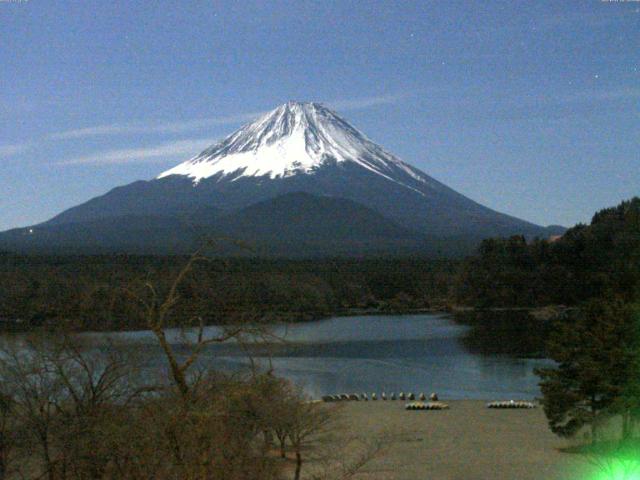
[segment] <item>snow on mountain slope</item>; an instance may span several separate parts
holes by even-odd
[[[421,193],[401,179],[405,174],[420,182],[430,183],[428,177],[423,177],[420,172],[384,150],[332,111],[317,103],[288,102],[242,128],[219,143],[210,147],[195,157],[160,174],[157,178],[180,175],[192,178],[195,185],[203,179],[219,175],[218,181],[223,179],[234,181],[243,177],[267,176],[272,179],[288,177],[299,174],[313,174],[315,170],[329,162],[351,162],[394,182]]]
[[[189,160],[163,173],[155,179],[123,185],[62,212],[43,224],[0,234],[0,248],[17,251],[174,253],[192,251],[202,235],[219,235],[256,242],[258,255],[290,256],[390,254],[453,255],[470,253],[482,238],[515,235],[546,237],[550,233],[547,229],[495,211],[475,202],[387,152],[330,110],[319,104],[290,102],[275,109]]]

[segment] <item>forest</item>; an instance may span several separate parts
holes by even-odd
[[[187,278],[180,285],[180,300],[174,311],[175,318],[198,317],[208,324],[223,324],[240,320],[289,321],[312,320],[332,315],[374,312],[406,312],[422,310],[446,309],[455,292],[455,278],[458,264],[455,260],[407,259],[385,258],[305,260],[243,258],[221,259],[201,255]],[[103,256],[18,256],[4,253],[0,258],[0,315],[6,328],[28,329],[38,325],[53,325],[64,322],[74,329],[110,330],[135,329],[144,325],[139,313],[132,305],[131,298],[145,289],[148,283],[162,291],[166,290],[178,271],[190,258],[185,256],[160,257],[123,255]]]
[[[543,340],[537,344],[544,349],[544,356],[555,360],[556,366],[538,370],[544,410],[551,430],[561,437],[574,437],[580,433],[590,440],[590,447],[580,446],[577,450],[599,460],[637,458],[640,447],[637,428],[640,424],[640,247],[640,198],[633,198],[614,207],[597,211],[589,225],[577,225],[553,241],[537,240],[529,243],[522,237],[484,240],[476,255],[465,262],[460,273],[458,293],[462,301],[486,309],[565,305],[561,315],[540,324],[539,333],[530,337]],[[611,435],[609,426],[619,424],[619,436]]]
[[[458,284],[459,299],[462,303],[484,308],[499,307],[535,307],[561,304],[571,306],[595,297],[618,297],[628,302],[639,298],[640,290],[640,198],[636,197],[617,206],[601,210],[594,215],[590,225],[579,224],[569,230],[561,237],[552,241],[538,239],[528,242],[522,235],[504,239],[488,239],[482,242],[477,254],[463,263]]]
[[[175,310],[176,317],[197,317],[209,324],[222,324],[244,319],[271,321],[307,321],[334,315],[383,312],[402,313],[463,307],[481,310],[507,308],[532,308],[552,305],[575,306],[589,299],[606,296],[619,297],[626,302],[638,299],[640,292],[640,198],[635,198],[595,213],[590,225],[578,224],[558,239],[527,239],[521,236],[483,240],[475,255],[462,259],[436,259],[428,257],[382,257],[307,259],[220,258],[203,251],[188,277],[180,286],[180,300]],[[151,284],[163,291],[187,260],[188,256],[99,255],[53,256],[17,255],[6,252],[0,255],[0,318],[5,328],[21,329],[64,322],[77,329],[113,330],[138,328],[144,324],[130,299]]]

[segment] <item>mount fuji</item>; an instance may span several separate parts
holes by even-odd
[[[0,247],[21,250],[57,250],[90,252],[125,251],[152,253],[182,252],[192,249],[203,235],[225,235],[254,243],[259,254],[291,256],[421,252],[428,254],[453,254],[466,252],[485,237],[519,234],[544,237],[560,232],[562,227],[542,227],[487,208],[460,194],[386,151],[331,110],[318,103],[287,102],[190,159],[160,174],[153,180],[136,182],[120,187],[61,213],[45,223],[0,234]]]

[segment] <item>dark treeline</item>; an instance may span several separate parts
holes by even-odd
[[[516,357],[537,358],[543,358],[547,356],[546,344],[554,322],[559,316],[565,314],[558,312],[541,312],[543,315],[534,314],[527,309],[519,310],[507,309],[505,310],[477,311],[464,311],[456,314],[456,320],[471,327],[462,340],[467,349],[471,352],[486,355],[507,355]]]
[[[201,317],[207,323],[226,323],[231,321],[256,319],[282,321],[298,321],[315,319],[330,315],[368,311],[405,312],[423,309],[445,308],[455,295],[455,284],[459,263],[452,260],[435,260],[412,258],[298,260],[241,258],[224,260],[215,258],[196,263],[188,277],[180,285],[180,299],[174,314],[178,317]],[[6,325],[22,328],[65,321],[80,329],[134,329],[144,325],[139,312],[131,306],[130,298],[140,294],[149,282],[162,291],[185,263],[188,257],[133,256],[127,255],[93,256],[20,256],[5,254],[0,257],[0,316]]]
[[[486,309],[556,305],[576,306],[589,299],[607,296],[621,297],[626,303],[638,297],[640,285],[640,199],[636,198],[618,206],[597,212],[590,225],[577,225],[556,241],[538,240],[528,242],[522,237],[484,240],[476,255],[464,260],[437,260],[416,257],[410,258],[319,259],[297,260],[246,258],[223,259],[214,258],[198,263],[180,287],[180,302],[175,311],[178,316],[202,317],[206,323],[226,323],[240,318],[291,321],[311,320],[331,315],[378,311],[399,313],[428,309],[444,309],[456,305]],[[105,255],[83,256],[23,256],[0,253],[0,318],[5,326],[28,328],[32,326],[66,321],[81,329],[132,329],[143,325],[139,313],[131,307],[130,297],[139,295],[148,282],[163,290],[187,260],[186,256]]]
[[[528,356],[550,356],[552,348],[548,345],[550,335],[578,322],[584,304],[595,299],[616,300],[628,305],[640,299],[640,199],[636,198],[595,214],[590,225],[577,225],[555,240],[540,240],[528,241],[520,236],[503,239],[487,239],[481,245],[476,255],[461,264],[457,286],[457,303],[476,308],[457,315],[458,320],[473,327],[465,340],[469,348],[482,353],[501,353]]]
[[[472,333],[466,340],[467,344],[484,352],[489,346],[501,354],[504,346],[528,350],[527,354],[539,352],[556,361],[556,366],[536,370],[541,382],[542,404],[551,430],[559,436],[590,439],[590,447],[580,446],[576,451],[587,454],[597,465],[610,465],[636,459],[640,441],[640,269],[640,197],[596,213],[589,225],[577,225],[554,241],[537,240],[529,243],[522,237],[484,240],[476,255],[465,262],[460,273],[459,294],[462,301],[484,308],[484,312],[471,312]],[[539,307],[553,304],[558,315],[535,319],[544,309],[537,308],[534,316],[528,307]],[[514,342],[515,338],[529,338],[524,342]],[[561,303],[571,308],[557,308]]]
[[[640,198],[634,198],[615,207],[602,210],[595,214],[590,225],[580,224],[570,229],[556,241],[538,240],[529,243],[521,235],[505,239],[489,239],[482,242],[477,255],[467,261],[461,274],[459,295],[463,303],[481,307],[526,307],[556,304],[575,305],[592,298],[616,296],[627,302],[637,299],[640,293]]]
[[[496,312],[509,310],[527,311],[513,307],[535,307],[563,304],[572,308],[555,310],[564,313],[541,322],[538,331],[518,322],[517,316],[510,314],[506,325],[513,331],[522,328],[531,331],[531,338],[545,349],[544,355],[556,361],[556,366],[537,370],[541,380],[542,404],[552,432],[564,437],[573,437],[579,434],[591,441],[592,446],[584,451],[599,462],[624,459],[630,449],[636,458],[640,442],[640,329],[640,197],[596,213],[589,225],[577,225],[554,241],[537,240],[529,243],[522,237],[484,240],[477,255],[464,264],[460,277],[460,294],[463,301],[482,307],[496,317]],[[496,339],[484,325],[466,340],[484,346],[486,337]]]

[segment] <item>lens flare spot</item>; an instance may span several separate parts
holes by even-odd
[[[603,462],[596,470],[594,475],[590,480],[640,480],[640,458],[634,458],[625,460],[621,459],[615,460],[611,459]]]

